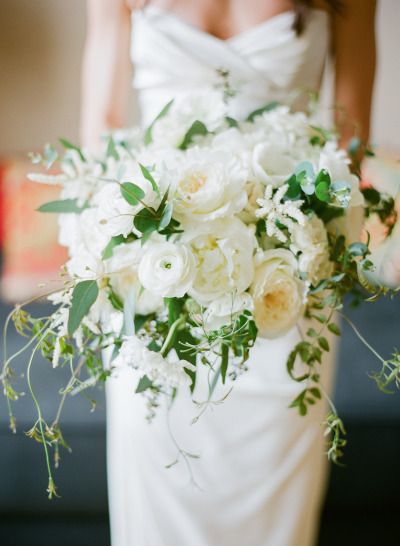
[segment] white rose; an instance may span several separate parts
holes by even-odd
[[[267,250],[258,258],[259,263],[256,268],[254,280],[250,288],[254,303],[254,318],[261,337],[268,338],[275,338],[283,335],[291,329],[297,322],[303,310],[306,286],[297,276],[297,261],[291,252],[285,249]]]
[[[245,292],[241,294],[232,293],[224,295],[218,299],[210,303],[203,316],[204,327],[208,330],[215,330],[220,328],[225,325],[230,324],[236,318],[246,310],[253,311],[253,300],[250,294]]]
[[[295,224],[291,234],[291,249],[295,254],[299,253],[298,259],[299,269],[302,272],[307,273],[308,279],[311,283],[315,285],[321,280],[330,276],[332,272],[333,263],[329,260],[329,251],[327,233],[324,223],[315,215],[309,217],[303,226],[299,224]]]
[[[297,161],[293,156],[291,149],[286,146],[280,146],[271,141],[257,144],[254,148],[252,158],[252,167],[256,180],[263,183],[274,187],[278,187],[285,183],[295,170]]]
[[[245,291],[253,280],[253,253],[256,243],[253,229],[246,226],[238,219],[228,219],[200,225],[185,232],[183,239],[191,248],[197,259],[198,266],[192,289],[188,292],[199,304],[206,305],[226,294],[233,292],[240,293]]]
[[[139,279],[142,286],[164,297],[182,297],[191,289],[196,272],[196,261],[190,248],[183,244],[168,242],[161,243],[153,243],[149,245],[142,258],[139,267]]]
[[[171,188],[174,199],[174,216],[183,223],[193,223],[193,221],[207,222],[222,217],[231,216],[244,208],[247,202],[247,194],[245,188],[247,173],[237,158],[226,152],[207,149],[191,149],[180,162],[177,171],[171,171]]]

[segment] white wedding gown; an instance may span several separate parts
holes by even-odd
[[[181,391],[168,415],[172,433],[181,448],[201,457],[189,460],[196,486],[190,483],[188,469],[184,460],[168,469],[164,466],[174,461],[178,453],[167,427],[167,408],[160,408],[154,422],[150,426],[145,419],[146,410],[143,397],[134,394],[136,379],[131,371],[124,371],[107,384],[108,473],[112,546],[311,546],[315,540],[320,508],[326,482],[326,459],[322,425],[326,412],[324,402],[314,406],[306,418],[287,406],[303,387],[289,378],[286,369],[286,359],[289,351],[299,339],[298,329],[278,340],[259,340],[250,358],[248,371],[236,381],[232,391],[223,403],[209,408],[195,425],[190,422],[200,411],[191,401],[189,392]],[[241,117],[272,99],[285,99],[291,91],[303,88],[318,89],[328,48],[329,36],[329,20],[326,12],[312,9],[304,33],[297,37],[292,28],[294,13],[286,12],[228,40],[220,40],[194,27],[171,13],[150,6],[133,14],[132,54],[135,70],[134,86],[137,90],[144,123],[149,122],[171,98],[203,89],[218,82],[217,69],[228,69],[232,83],[239,91],[231,105],[233,117]],[[327,357],[322,368],[322,382],[329,391],[333,357]],[[195,393],[195,400],[202,401],[207,397],[204,366]],[[216,389],[214,400],[223,397],[229,389],[229,385]]]

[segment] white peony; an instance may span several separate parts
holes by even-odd
[[[169,242],[153,243],[149,245],[141,260],[138,271],[139,279],[142,286],[156,294],[165,297],[182,297],[191,289],[196,272],[196,262],[193,254],[190,248],[184,244]]]
[[[291,234],[291,249],[295,254],[299,254],[298,258],[299,270],[307,274],[308,280],[315,285],[321,280],[331,276],[333,264],[329,259],[329,250],[327,232],[324,223],[315,215],[311,215],[307,220],[303,226],[296,224],[293,228]]]
[[[245,187],[247,172],[236,158],[227,152],[204,149],[194,149],[187,152],[186,157],[181,159],[177,169],[170,172],[171,184],[171,194],[174,198],[174,216],[183,223],[190,224],[196,221],[205,222],[232,215],[242,210],[247,205],[247,195]]]
[[[306,291],[306,285],[299,278],[297,274],[297,261],[291,252],[285,249],[267,250],[257,257],[258,264],[255,272],[254,281],[249,289],[254,301],[254,318],[261,337],[268,338],[276,338],[288,332],[297,322],[303,310]]]
[[[253,254],[256,244],[253,228],[245,226],[239,219],[227,219],[206,224],[202,224],[195,228],[187,230],[183,235],[183,239],[191,248],[197,260],[197,270],[192,289],[188,292],[199,304],[206,305],[228,293],[235,292],[240,293],[245,291],[253,280]]]
[[[140,209],[131,205],[124,199],[121,193],[120,184],[116,182],[110,182],[103,187],[96,195],[97,213],[97,222],[102,232],[110,237],[121,235],[125,237],[133,232],[133,222],[135,213]]]

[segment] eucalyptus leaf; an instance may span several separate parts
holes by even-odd
[[[150,172],[148,168],[143,165],[139,163],[139,166],[143,175],[150,183],[154,192],[160,197],[160,193],[159,188],[156,182]]]
[[[88,204],[86,202],[83,206],[79,206],[77,199],[66,199],[62,200],[58,200],[49,202],[42,205],[38,208],[36,210],[40,212],[47,213],[80,213],[87,208],[88,208]]]
[[[173,203],[167,203],[166,205],[159,224],[159,229],[162,230],[166,228],[169,225],[172,218],[173,208]]]
[[[134,206],[138,205],[145,196],[145,192],[137,185],[130,182],[125,182],[120,185],[121,193],[124,199],[130,204]]]
[[[68,334],[71,335],[77,330],[81,323],[83,318],[85,317],[96,300],[98,296],[99,291],[97,283],[95,280],[85,280],[77,284],[73,289],[71,305],[69,312],[68,323]]]

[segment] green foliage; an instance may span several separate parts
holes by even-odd
[[[120,186],[122,196],[130,205],[135,206],[142,202],[142,200],[145,196],[145,193],[142,188],[133,183],[129,182],[123,182]]]
[[[253,122],[255,118],[280,106],[280,103],[277,101],[272,101],[250,113],[246,119],[246,121],[251,122]]]
[[[151,380],[145,375],[144,376],[140,378],[139,382],[135,391],[137,393],[141,393],[149,389],[153,388],[153,384]]]
[[[85,162],[85,158],[81,149],[81,148],[76,145],[73,144],[69,141],[63,138],[60,138],[59,141],[62,146],[67,150],[72,150],[78,153],[79,157],[80,157],[81,161]]]
[[[139,166],[143,175],[150,183],[154,192],[160,197],[160,193],[159,188],[151,173],[149,169],[143,165],[139,163]]]
[[[109,136],[107,145],[106,156],[108,158],[112,158],[116,160],[117,162],[120,158],[120,157],[116,148],[114,140],[112,136]]]
[[[152,131],[154,126],[157,121],[161,119],[167,115],[170,109],[173,104],[174,100],[171,100],[165,105],[153,121],[149,126],[145,132],[144,137],[144,143],[145,145],[149,145],[152,141]]]
[[[58,200],[49,202],[42,205],[36,209],[38,212],[49,213],[80,213],[84,210],[89,206],[87,203],[82,206],[78,205],[78,199],[65,199],[63,200]]]
[[[208,130],[204,123],[198,120],[195,120],[184,136],[183,140],[179,146],[179,149],[185,150],[191,145],[193,141],[196,136],[204,136],[208,134]]]
[[[71,305],[69,312],[68,325],[68,334],[71,335],[77,330],[81,323],[83,318],[86,316],[94,302],[96,301],[99,291],[97,283],[95,280],[86,280],[78,283],[73,290]]]

